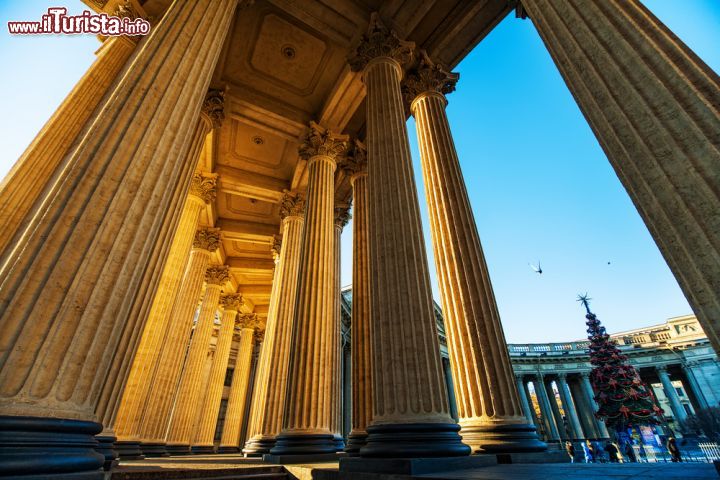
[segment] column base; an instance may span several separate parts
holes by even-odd
[[[261,457],[265,454],[269,454],[271,450],[276,444],[276,437],[261,437],[259,438],[255,438],[247,441],[242,451],[247,457]]]
[[[115,441],[115,448],[118,453],[119,458],[123,460],[138,460],[146,458],[142,450],[140,441]]]
[[[454,423],[416,423],[414,424],[390,424],[372,425],[367,428],[368,435],[366,445],[360,449],[360,457],[405,458],[438,457],[453,457],[470,455],[471,451],[470,447],[464,444],[459,434],[460,426]]]
[[[98,443],[97,451],[104,456],[105,460],[103,467],[104,471],[109,471],[118,464],[118,453],[114,446],[117,439],[114,435],[96,435],[95,438]]]
[[[339,434],[334,434],[333,436],[333,440],[337,452],[341,452],[345,450],[345,445],[344,438]]]
[[[418,478],[417,475],[426,475],[441,472],[448,472],[473,469],[496,465],[498,461],[494,455],[474,455],[470,456],[441,458],[434,457],[430,458],[374,458],[370,459],[353,457],[344,458],[339,461],[340,478],[386,478],[390,476],[394,478]],[[443,478],[438,475],[432,478]],[[361,476],[352,474],[366,474]]]
[[[351,432],[348,437],[348,441],[345,447],[344,451],[350,456],[359,456],[361,448],[366,445],[367,436],[368,436],[366,432],[359,433],[355,433]]]
[[[192,446],[191,449],[191,453],[194,454],[214,454],[215,450],[213,445],[200,445],[196,446]]]
[[[463,442],[479,453],[519,453],[542,452],[547,450],[547,445],[539,439],[535,426],[531,424],[506,424],[504,425],[474,426],[463,426],[460,432]]]
[[[238,453],[241,451],[239,447],[235,446],[219,446],[218,449],[218,453]]]
[[[190,445],[176,444],[167,444],[165,447],[167,452],[170,456],[185,455],[191,455],[191,449]]]
[[[102,479],[104,475],[102,468],[106,457],[97,451],[99,445],[94,436],[103,430],[103,426],[96,422],[67,419],[20,416],[0,416],[0,477],[13,476],[21,476],[25,479],[72,478],[87,480]]]
[[[269,453],[274,456],[297,455],[331,454],[336,452],[336,445],[332,434],[280,434],[277,438],[275,445]]]
[[[141,450],[145,457],[165,457],[170,456],[166,448],[166,444],[163,442],[141,442],[140,446]]]

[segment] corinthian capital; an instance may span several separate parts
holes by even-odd
[[[131,0],[124,0],[119,3],[115,8],[112,15],[123,18],[127,18],[131,20],[135,20],[139,18],[143,18],[143,14],[139,10],[137,5]],[[97,4],[102,2],[92,2]]]
[[[225,94],[224,90],[218,89],[209,89],[202,106],[201,110],[201,114],[205,116],[209,121],[213,128],[218,128],[221,126],[224,119],[224,98]]]
[[[194,248],[204,249],[210,252],[213,252],[219,248],[220,244],[220,229],[216,228],[201,228],[197,230],[193,243]]]
[[[280,216],[282,220],[289,216],[298,216],[302,217],[304,214],[306,202],[305,196],[297,192],[286,191],[283,194],[280,207]]]
[[[299,148],[299,156],[306,161],[316,156],[323,156],[330,157],[336,161],[341,160],[348,148],[349,135],[342,135],[336,134],[314,122],[311,122],[309,131]]]
[[[384,25],[381,20],[378,13],[374,12],[371,16],[369,27],[367,33],[363,34],[361,41],[353,54],[347,59],[352,71],[358,72],[363,70],[372,59],[380,57],[388,57],[393,59],[402,65],[411,60],[415,44],[412,42],[401,40],[396,33]]]
[[[429,92],[436,92],[444,95],[454,91],[459,77],[459,73],[449,72],[442,66],[433,62],[423,50],[416,66],[408,71],[402,85],[402,91],[405,102],[409,105],[421,94]]]
[[[339,164],[339,166],[348,176],[353,177],[364,174],[367,174],[367,150],[364,144],[360,141],[355,139],[347,153]]]
[[[263,342],[265,334],[265,329],[263,328],[259,328],[255,330],[254,335],[254,341],[257,345]]]
[[[258,318],[256,313],[240,313],[237,319],[237,323],[240,328],[253,328],[253,329],[257,328],[259,323]]]
[[[212,202],[216,198],[217,190],[217,175],[208,175],[200,173],[195,173],[192,179],[189,193],[201,199],[208,204]]]
[[[282,235],[276,234],[277,235],[273,235],[273,239],[271,247],[271,252],[274,260],[277,261],[280,255],[281,248],[282,242]]]
[[[218,285],[223,286],[229,279],[229,267],[225,265],[211,265],[206,269],[205,279],[208,284],[214,285]]]
[[[350,205],[344,205],[340,206],[336,206],[334,210],[334,220],[335,226],[342,229],[346,226],[348,222],[351,218]]]
[[[221,295],[220,300],[220,305],[227,311],[239,311],[242,306],[244,305],[244,301],[242,295],[238,293],[230,293],[228,294]]]

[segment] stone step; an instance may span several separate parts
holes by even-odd
[[[186,468],[151,468],[121,469],[112,472],[111,480],[176,480],[183,479],[206,480],[288,480],[288,475],[282,467],[273,466],[271,467],[231,468],[196,468],[192,467]]]

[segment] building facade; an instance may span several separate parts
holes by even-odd
[[[0,475],[100,479],[116,458],[231,451],[273,459],[334,458],[339,450],[381,463],[383,458],[453,457],[545,451],[515,375],[445,108],[459,76],[451,70],[508,14],[531,20],[716,350],[720,347],[720,178],[720,114],[717,106],[720,78],[638,1],[608,2],[593,0],[374,1],[198,0],[84,0],[94,12],[151,22],[148,35],[104,37],[96,60],[0,184]],[[441,355],[407,127],[408,116],[415,118],[444,322],[447,358]],[[350,361],[343,363],[339,240],[352,202],[354,300]],[[672,369],[659,374],[672,405]],[[214,444],[221,405],[225,412],[219,447]],[[342,402],[350,397],[351,420],[343,419]],[[232,355],[235,359],[230,387],[224,387]],[[369,463],[345,458],[344,464],[362,469]],[[349,370],[352,388],[343,387],[342,372]]]

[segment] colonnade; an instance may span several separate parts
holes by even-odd
[[[338,239],[342,224],[334,189],[338,167],[351,176],[354,204],[353,280],[356,293],[352,342],[353,412],[347,452],[366,457],[466,456],[472,452],[542,451],[546,448],[536,435],[524,380],[514,379],[493,290],[444,106],[458,78],[385,25],[376,13],[347,63],[365,85],[365,137],[362,142],[313,122],[300,142],[297,156],[307,162],[307,189],[285,192],[282,202],[282,244],[277,260],[264,339],[251,400],[247,398],[257,318],[243,308],[242,291],[234,291],[228,266],[215,263],[221,232],[210,225],[199,225],[199,213],[212,198],[216,175],[196,170],[204,137],[222,122],[224,91],[209,88],[221,48],[240,3],[236,0],[176,0],[132,55],[120,48],[95,66],[109,76],[86,101],[93,114],[75,118],[61,109],[36,143],[55,147],[52,181],[28,195],[28,205],[8,225],[0,252],[0,446],[0,472],[30,474],[71,473],[83,478],[102,478],[99,468],[112,456],[106,446],[116,437],[121,454],[136,456],[210,451],[220,389],[236,325],[240,336],[222,449],[279,455],[332,455],[343,446],[339,417],[340,387]],[[718,293],[718,182],[720,117],[711,96],[718,94],[718,78],[638,2],[522,0],[522,11],[530,16],[712,340],[717,343]],[[431,290],[406,123],[407,111],[415,116],[456,400],[458,420],[452,419],[436,334]],[[583,420],[576,407],[579,391],[592,404],[585,382],[572,388],[566,377],[557,376],[567,430],[544,376],[535,379],[545,430],[551,439],[582,436]],[[84,123],[84,128],[71,149],[61,131],[72,122]],[[248,444],[240,446],[240,416],[249,400]],[[2,205],[18,203],[21,194],[2,191]],[[38,155],[29,150],[18,169],[30,169]],[[211,341],[218,316],[220,325],[216,345]],[[94,438],[102,433],[104,451]],[[212,348],[212,366],[204,368]]]

